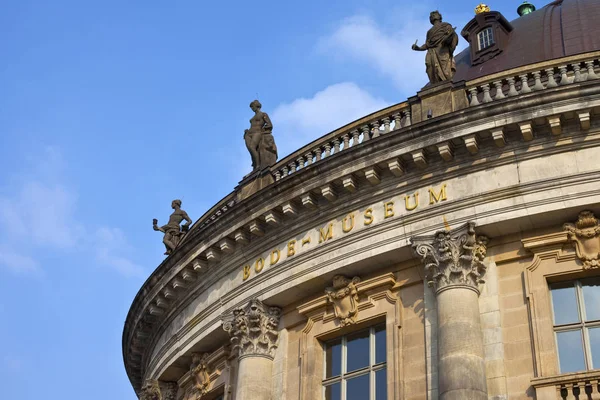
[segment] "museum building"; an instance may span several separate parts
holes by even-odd
[[[600,86],[600,0],[557,0],[537,9],[525,1],[512,20],[482,4],[470,22],[457,31],[436,12],[431,13],[432,30],[417,34],[426,41],[412,47],[423,54],[430,83],[410,98],[334,130],[281,159],[277,159],[277,131],[257,100],[250,105],[255,114],[244,137],[255,169],[234,190],[193,223],[176,199],[168,225],[153,228],[163,233],[167,256],[137,292],[122,333],[126,372],[140,400],[402,400],[600,399]],[[460,36],[469,43],[464,51],[454,54]]]

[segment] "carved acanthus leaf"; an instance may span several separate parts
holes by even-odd
[[[158,381],[149,379],[144,384],[140,392],[139,396],[139,400],[162,400],[161,392]]]
[[[333,286],[326,289],[325,291],[328,301],[333,304],[334,312],[336,318],[342,326],[350,325],[355,323],[358,315],[358,292],[356,286],[360,281],[360,277],[355,277],[351,279],[341,275],[336,275],[333,279]]]
[[[429,285],[435,287],[436,291],[451,285],[465,285],[470,286],[478,290],[478,285],[484,283],[483,276],[487,270],[484,261],[489,240],[484,236],[477,236],[475,232],[475,223],[469,222],[463,227],[453,231],[438,231],[432,236],[411,238],[412,247],[416,255],[421,259],[425,266],[426,279]]]
[[[565,224],[564,228],[567,232],[570,241],[575,244],[576,252],[578,257],[583,263],[585,269],[600,268],[600,225],[598,220],[591,211],[584,211],[579,214],[578,220],[574,224],[570,223]]]
[[[237,351],[239,356],[265,356],[273,359],[275,349],[277,348],[278,333],[278,327],[281,314],[281,308],[267,306],[257,299],[250,301],[247,306],[233,310],[231,315],[224,317],[223,322],[223,328],[231,337],[232,351]]]

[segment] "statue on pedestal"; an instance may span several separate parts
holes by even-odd
[[[277,148],[272,133],[273,126],[268,115],[261,111],[262,104],[257,100],[250,102],[250,108],[256,113],[250,120],[250,128],[245,130],[244,137],[245,143],[251,155],[252,161],[253,171],[264,169],[275,164],[277,160]]]
[[[165,244],[166,250],[165,255],[170,255],[171,253],[181,241],[187,232],[192,221],[186,212],[180,208],[182,203],[181,200],[173,200],[171,206],[174,210],[169,219],[168,224],[161,227],[158,226],[158,220],[153,218],[153,229],[164,233],[163,243]],[[180,224],[183,220],[187,220],[185,224],[180,226]]]
[[[442,15],[437,11],[430,12],[430,21],[433,26],[427,33],[425,45],[418,46],[417,41],[412,45],[412,49],[416,51],[427,51],[426,60],[426,71],[431,84],[452,80],[456,70],[455,60],[453,55],[459,40],[454,28],[448,23],[442,22]]]

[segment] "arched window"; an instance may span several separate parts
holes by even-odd
[[[492,27],[488,27],[479,32],[478,35],[479,51],[480,51],[489,47],[494,44],[494,38],[493,31]]]

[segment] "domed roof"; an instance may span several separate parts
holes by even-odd
[[[471,66],[471,53],[469,47],[455,57],[457,68],[453,81],[469,80],[509,69],[544,61],[593,51],[600,50],[600,0],[556,0],[540,9],[511,21],[513,29],[502,52],[494,58],[478,65]]]

